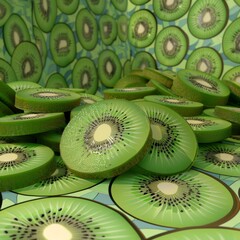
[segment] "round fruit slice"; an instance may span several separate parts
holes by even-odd
[[[21,91],[25,89],[36,88],[41,88],[43,87],[39,84],[34,82],[24,81],[13,81],[15,82],[11,82],[7,84],[10,87],[16,92]]]
[[[191,117],[185,117],[185,119],[192,128],[195,134],[196,134],[197,140],[200,143],[208,143],[217,142],[223,140],[228,137],[231,136],[232,125],[230,122],[220,119],[214,117],[206,116],[195,116]]]
[[[64,76],[57,72],[49,76],[49,77],[46,83],[45,88],[56,88],[54,89],[59,88],[57,89],[62,88],[68,88],[68,85],[64,77]]]
[[[158,34],[155,41],[155,51],[156,57],[160,64],[162,64],[166,66],[174,66],[178,64],[182,61],[186,54],[188,49],[188,38],[184,31],[178,27],[174,26],[170,26],[170,27],[163,28]]]
[[[122,12],[126,12],[128,5],[128,1],[126,0],[119,0],[121,1],[117,0],[111,0],[112,3],[116,9]]]
[[[227,144],[223,143],[216,143],[212,144],[203,144],[199,146],[199,150],[194,165],[194,167],[207,171],[219,174],[239,177],[240,175],[240,147],[236,145]]]
[[[124,211],[137,219],[157,225],[177,228],[203,226],[214,226],[219,225],[227,221],[237,214],[239,210],[239,201],[236,195],[228,186],[209,175],[194,170],[190,170],[180,174],[170,176],[152,175],[145,175],[138,173],[126,173],[114,179],[110,187],[111,195],[116,204]]]
[[[15,98],[15,106],[20,109],[27,110],[35,112],[65,112],[70,111],[73,107],[78,106],[80,102],[80,98],[79,94],[65,90],[48,88],[39,88],[37,89],[27,89],[17,92]]]
[[[94,14],[99,15],[103,13],[106,8],[106,6],[105,6],[107,2],[104,0],[86,0],[87,4],[89,8]]]
[[[13,82],[17,80],[15,73],[13,69],[10,64],[6,61],[4,59],[0,58],[0,81],[2,81],[6,83]]]
[[[1,239],[14,239],[24,239],[35,240],[46,239],[51,240],[56,239],[60,240],[81,239],[113,239],[120,240],[124,239],[139,240],[144,239],[137,231],[136,227],[122,214],[102,204],[87,199],[70,197],[52,197],[50,198],[38,199],[18,204],[0,212],[0,235]]]
[[[75,13],[78,8],[79,4],[79,0],[57,0],[57,7],[64,13],[69,15]]]
[[[215,113],[218,117],[234,123],[240,124],[240,109],[239,107],[223,106],[216,106],[214,111]]]
[[[67,169],[60,156],[55,156],[57,167],[50,177],[31,185],[24,188],[19,189],[15,189],[14,192],[25,195],[38,196],[54,196],[73,193],[79,191],[89,188],[97,184],[103,180],[93,180],[95,179],[89,180],[83,179],[76,176]]]
[[[9,17],[12,11],[12,7],[11,6],[6,0],[2,0],[0,4],[0,27],[2,27],[5,23]]]
[[[176,173],[181,172],[191,167],[195,158],[198,149],[196,138],[192,130],[186,122],[181,116],[171,109],[156,103],[144,101],[138,101],[134,103],[142,108],[148,117],[151,125],[152,135],[151,144],[152,145],[148,147],[148,151],[143,158],[138,164],[138,166],[150,172],[165,175],[175,174]]]
[[[227,71],[224,75],[222,79],[224,81],[231,81],[235,82],[240,83],[240,66],[235,66],[237,67],[234,67]]]
[[[141,51],[136,53],[132,61],[132,70],[140,69],[143,70],[146,68],[156,68],[156,61],[153,56],[149,53],[145,51]]]
[[[125,15],[120,15],[117,20],[117,31],[119,39],[124,42],[127,40],[128,36],[128,28],[129,20],[127,16]]]
[[[154,40],[156,35],[157,29],[157,24],[156,19],[152,12],[148,11],[150,10],[139,10],[133,13],[130,18],[129,22],[128,35],[128,39],[131,45],[132,45],[139,48],[146,47],[151,44]]]
[[[0,118],[0,136],[20,136],[38,133],[49,131],[54,129],[61,128],[65,127],[65,120],[64,113],[19,113],[21,114],[16,114],[5,116]]]
[[[223,0],[203,0],[201,1],[196,1],[193,5],[189,11],[188,16],[188,27],[190,31],[196,38],[205,39],[211,38],[215,36],[221,32],[223,30],[227,23],[229,11],[227,3]]]
[[[60,144],[60,152],[64,162],[71,171],[77,175],[84,178],[109,178],[120,174],[139,162],[142,155],[146,150],[148,141],[150,134],[150,126],[148,118],[140,108],[133,103],[126,100],[114,99],[101,101],[83,108],[69,123],[63,132]]]
[[[46,146],[38,144],[28,143],[16,143],[14,144],[0,144],[0,191],[4,191],[27,186],[43,179],[47,177],[55,171],[56,165],[54,159],[54,153],[51,149]]]

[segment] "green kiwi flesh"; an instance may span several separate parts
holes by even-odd
[[[127,16],[126,15],[122,15],[118,17],[117,22],[117,30],[119,39],[124,42],[127,41],[128,37],[128,26],[129,20]]]
[[[106,1],[104,0],[86,0],[88,7],[93,13],[97,15],[101,15],[104,11],[105,9]]]
[[[115,203],[119,207],[128,214],[140,220],[156,225],[176,228],[212,226],[217,226],[227,221],[231,218],[236,215],[239,209],[239,201],[235,193],[228,186],[209,175],[194,170],[190,170],[183,173],[170,176],[163,176],[158,174],[146,175],[135,172],[129,172],[115,178],[112,182],[110,188],[111,196]]]
[[[17,110],[14,106],[15,100],[15,92],[9,85],[2,81],[0,81],[0,90],[1,88],[0,95],[0,101],[2,102],[14,112],[18,111]]]
[[[117,10],[122,12],[126,12],[128,5],[128,1],[126,0],[111,0],[112,3]]]
[[[2,117],[8,115],[14,114],[14,112],[6,105],[0,101],[0,117]]]
[[[11,14],[12,10],[12,8],[10,4],[5,0],[2,0],[0,4],[0,27],[2,27],[5,23]]]
[[[221,118],[234,123],[240,124],[240,109],[239,107],[225,106],[216,106],[215,109],[214,113],[220,118]]]
[[[2,81],[6,83],[13,82],[17,80],[16,75],[13,69],[9,63],[2,58],[0,58],[0,81]]]
[[[57,88],[55,89],[63,88],[67,88],[68,86],[68,85],[64,77],[64,76],[57,72],[49,76],[49,77],[46,83],[45,88]]]
[[[148,83],[146,85],[150,87],[155,87],[160,95],[175,96],[177,95],[170,89],[163,84],[158,81],[154,79],[150,79]]]
[[[43,87],[39,84],[34,82],[24,81],[16,81],[12,82],[6,84],[10,87],[16,92],[26,89],[33,88],[41,88]]]
[[[132,70],[144,70],[146,68],[156,68],[156,61],[154,57],[149,53],[145,51],[140,51],[136,53],[132,61]]]
[[[64,13],[70,15],[76,12],[78,8],[79,4],[79,0],[57,0],[57,7]]]

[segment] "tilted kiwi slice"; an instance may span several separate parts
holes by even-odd
[[[120,240],[124,239],[139,240],[143,239],[143,236],[138,232],[136,228],[123,214],[104,205],[88,199],[69,197],[51,197],[49,198],[39,199],[26,202],[7,208],[0,212],[0,235],[1,239],[8,238],[36,240],[46,239],[50,240],[57,239],[61,240],[72,239],[113,239]]]
[[[37,89],[27,89],[17,92],[15,98],[15,106],[20,109],[33,111],[38,112],[64,112],[69,111],[80,103],[80,98],[78,94],[73,92],[66,91],[66,90],[47,88],[39,88]]]
[[[17,193],[25,195],[38,196],[55,196],[60,195],[67,194],[83,190],[91,187],[99,183],[101,180],[90,179],[88,180],[77,177],[72,173],[68,170],[61,158],[60,156],[55,156],[55,160],[57,165],[55,171],[47,178],[43,180],[26,187],[19,189],[14,189],[13,191]]]
[[[151,0],[131,0],[129,1],[136,5],[142,5],[150,1]]]
[[[174,92],[163,84],[156,80],[152,79],[145,85],[152,87],[155,87],[160,94],[160,95],[175,96],[177,95],[175,94],[174,93]]]
[[[230,144],[222,143],[214,143],[212,144],[203,144],[199,145],[199,149],[198,154],[194,163],[194,167],[205,170],[206,171],[224,175],[234,176],[239,177],[240,175],[240,150],[239,146]]]
[[[105,9],[105,6],[107,2],[104,0],[86,0],[86,1],[88,5],[88,6],[93,13],[97,15],[99,15],[103,13]]]
[[[161,105],[157,103],[144,101],[138,101],[134,103],[142,108],[148,117],[151,125],[152,134],[151,145],[148,149],[148,151],[143,158],[138,164],[138,166],[150,172],[154,173],[158,173],[164,175],[168,175],[173,174],[184,171],[192,166],[195,157],[198,149],[196,138],[192,130],[183,118],[173,110],[167,107]]]
[[[221,118],[234,123],[240,124],[240,109],[239,107],[225,106],[216,106],[215,109],[214,113],[220,118]]]
[[[153,1],[153,6],[154,12],[158,17],[160,19],[166,21],[173,21],[178,19],[182,17],[188,10],[191,4],[191,0],[180,1],[176,0],[171,1],[167,0],[160,0],[158,1]]]
[[[48,147],[43,145],[30,143],[16,143],[14,144],[0,144],[0,191],[4,191],[27,186],[45,178],[49,176],[56,169],[56,164],[53,158],[55,153]]]
[[[58,65],[62,67],[64,67],[71,63],[75,58],[76,52],[76,47],[75,38],[73,32],[70,27],[70,26],[64,23],[59,23],[55,24],[51,32],[50,37],[50,49],[54,62]]]
[[[75,23],[76,27],[76,30],[79,41],[83,48],[87,50],[90,50],[94,49],[97,44],[98,38],[98,31],[97,22],[92,13],[85,8],[83,8],[78,12]]]
[[[33,12],[37,23],[39,28],[44,32],[50,32],[52,29],[55,23],[57,14],[57,5],[56,0],[37,0],[33,2]]]
[[[118,56],[117,55],[114,51],[109,49],[106,49],[101,52],[100,53],[98,59],[98,75],[100,80],[104,86],[109,87],[113,87],[120,78],[121,77],[122,67],[121,63]]]
[[[6,84],[10,87],[16,92],[26,89],[33,88],[41,88],[43,87],[39,84],[34,82],[24,81],[16,81],[12,82]]]
[[[188,27],[190,31],[196,38],[205,39],[211,38],[215,36],[221,32],[227,24],[228,16],[229,11],[228,6],[225,0],[203,0],[201,1],[196,1],[192,6],[189,11],[188,16]]]
[[[152,175],[145,175],[135,172],[133,173],[129,172],[115,178],[112,182],[110,189],[111,195],[114,201],[122,210],[140,220],[157,225],[177,228],[203,226],[214,226],[219,225],[227,221],[237,214],[239,210],[239,201],[236,195],[228,186],[209,175],[194,170],[190,170],[179,174],[170,176]]]
[[[71,15],[70,14],[76,13],[75,12],[77,11],[79,4],[79,0],[57,0],[57,6],[63,13]]]
[[[81,88],[85,89],[86,93],[95,94],[97,90],[98,86],[98,76],[96,67],[94,61],[87,57],[83,57],[79,59],[74,66],[72,73],[72,83],[74,88]]]
[[[155,51],[156,57],[160,64],[162,64],[166,66],[174,66],[178,64],[182,61],[186,54],[188,49],[188,38],[184,31],[180,28],[176,26],[170,26],[162,29],[158,34],[155,41]]]
[[[13,114],[15,113],[6,105],[2,102],[0,100],[0,117]]]
[[[10,4],[5,0],[2,0],[0,4],[0,27],[2,27],[5,23],[11,14],[12,10],[12,8]]]
[[[151,44],[154,40],[156,35],[157,29],[157,24],[156,19],[152,12],[148,10],[143,9],[135,12],[131,15],[129,22],[128,35],[128,39],[131,45],[132,45],[139,48],[145,47]]]
[[[56,72],[52,74],[51,74],[48,79],[45,86],[47,88],[67,88],[68,86],[68,85],[65,78],[64,77],[64,76],[57,72]]]
[[[122,12],[126,12],[128,5],[128,1],[126,0],[111,0],[112,3],[116,9]]]
[[[197,140],[200,143],[206,143],[217,142],[223,140],[228,137],[231,136],[232,124],[229,122],[215,117],[205,116],[194,116],[192,117],[185,117],[185,119],[192,128],[195,134],[196,134]]]
[[[217,105],[226,105],[229,97],[230,93],[229,89],[220,80],[215,77],[209,74],[205,73],[199,71],[186,69],[185,71],[184,69],[177,72],[177,78],[173,81],[173,85],[171,89],[172,89],[174,93],[178,95],[186,98],[190,100],[199,102],[203,103],[206,107],[213,107]]]
[[[13,69],[9,63],[4,59],[0,58],[0,81],[2,81],[6,83],[13,82],[17,80],[16,75]]]
[[[126,15],[122,15],[118,17],[117,22],[117,31],[119,39],[124,42],[128,39],[128,28],[129,20],[127,16]]]
[[[240,23],[240,18],[237,18],[229,25],[224,33],[222,43],[223,51],[226,56],[232,61],[236,63],[240,63],[240,53],[239,55],[240,47],[240,31],[239,27]]]
[[[60,144],[60,152],[64,162],[71,171],[77,175],[84,178],[109,178],[120,174],[139,162],[142,155],[146,148],[150,133],[150,126],[148,118],[143,111],[133,103],[129,101],[120,99],[111,99],[97,102],[82,109],[69,123],[63,132]]]
[[[14,69],[17,79],[20,81],[24,80],[25,81],[37,82],[39,81],[42,74],[43,65],[42,64],[42,59],[39,51],[36,45],[30,42],[21,42],[16,48],[13,53],[11,61],[12,68]]]
[[[51,130],[65,127],[65,118],[63,113],[20,113],[2,117],[0,119],[0,136],[20,136],[39,133],[49,131]]]
[[[235,66],[237,67],[234,67],[228,70],[224,75],[222,79],[224,81],[231,81],[235,82],[240,83],[240,66]]]
[[[126,75],[119,79],[117,82],[114,86],[114,88],[122,88],[139,87],[143,87],[147,85],[145,84],[149,81],[146,78],[139,76],[131,74],[127,74],[129,75]]]
[[[223,60],[220,54],[214,49],[210,47],[202,47],[194,50],[188,58],[186,64],[186,69],[198,70],[203,72],[208,73],[218,78],[221,76],[223,69]]]
[[[240,102],[240,83],[238,81],[224,80],[223,79],[223,83],[229,88],[230,92],[230,94],[228,103],[231,104],[238,106]],[[220,104],[218,105],[222,105],[224,104]]]
[[[154,57],[149,53],[145,51],[140,51],[135,54],[133,59],[132,62],[132,70],[140,69],[143,70],[146,68],[156,68],[156,61]]]
[[[15,106],[14,108],[15,96],[15,91],[4,82],[2,81],[0,81],[0,101],[1,101],[8,107],[13,111],[15,112],[16,110]]]

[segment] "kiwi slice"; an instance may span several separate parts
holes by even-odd
[[[76,12],[78,8],[79,4],[79,0],[56,0],[57,2],[57,6],[60,10],[61,11],[66,14],[70,15]]]
[[[145,85],[152,87],[155,87],[159,93],[160,95],[175,96],[177,95],[175,94],[174,93],[174,92],[163,84],[156,80],[152,79]]]
[[[16,114],[5,116],[0,118],[0,136],[20,136],[34,134],[49,131],[51,130],[65,127],[65,118],[63,113],[18,113],[20,114]]]
[[[189,11],[187,20],[188,22],[188,26],[189,30],[194,37],[202,39],[208,39],[213,37],[217,35],[223,30],[227,23],[228,19],[229,11],[228,6],[225,0],[203,0],[201,1],[196,1],[192,6]]]
[[[2,102],[8,107],[15,112],[16,110],[15,106],[14,108],[15,98],[15,91],[4,82],[2,81],[0,81],[0,101]]]
[[[223,140],[228,137],[231,136],[232,124],[229,122],[218,118],[207,116],[194,116],[192,117],[185,117],[185,119],[192,128],[195,134],[196,134],[197,140],[200,143],[208,143],[217,142]]]
[[[144,101],[145,100],[158,103],[159,104],[163,105],[172,109],[178,113],[182,116],[194,116],[199,115],[201,114],[203,109],[203,105],[202,103],[190,101],[181,97],[168,96],[160,95],[152,95],[144,97]]]
[[[132,70],[140,69],[143,70],[146,68],[156,68],[156,61],[153,56],[149,53],[145,51],[140,51],[135,54],[133,59],[132,62]]]
[[[98,75],[100,80],[104,86],[109,87],[113,87],[120,78],[121,76],[122,70],[122,66],[119,58],[117,55],[114,51],[109,49],[106,49],[101,52],[100,53],[98,59]]]
[[[45,178],[49,176],[56,169],[56,164],[53,158],[54,157],[54,153],[51,149],[46,146],[38,144],[30,143],[17,143],[13,144],[0,144],[0,191],[4,191],[27,186]]]
[[[2,117],[8,115],[14,114],[14,112],[6,105],[0,101],[0,117]]]
[[[79,41],[83,48],[90,51],[91,50],[93,50],[97,44],[98,38],[98,31],[97,22],[95,18],[90,11],[87,10],[89,9],[83,8],[78,12],[75,23],[76,30]]]
[[[64,162],[71,171],[77,175],[84,178],[109,178],[125,172],[131,167],[139,162],[143,153],[145,152],[150,134],[150,126],[148,118],[142,110],[133,103],[129,101],[120,99],[112,99],[97,102],[82,109],[69,123],[63,132],[60,144],[60,152]]]
[[[143,9],[142,9],[133,13],[130,18],[129,22],[128,35],[128,39],[131,45],[140,48],[146,47],[150,45],[155,39],[156,34],[157,30],[157,23],[156,19],[154,15],[151,11]]]
[[[226,185],[217,179],[198,171],[190,170],[182,173],[170,176],[165,176],[154,174],[150,175],[146,175],[134,172],[134,173],[129,172],[115,178],[112,182],[110,188],[110,192],[113,200],[123,211],[138,219],[152,224],[176,228],[204,226],[214,226],[219,225],[227,221],[237,214],[239,207],[239,201],[235,193]]]
[[[31,185],[23,188],[13,190],[17,193],[22,195],[41,196],[54,196],[73,193],[79,191],[89,188],[97,184],[103,180],[98,180],[92,179],[88,180],[77,177],[72,173],[68,170],[61,158],[60,156],[55,156],[56,166],[56,170],[47,178]]]
[[[231,104],[234,105],[238,106],[240,102],[240,83],[236,81],[223,80],[223,83],[229,88],[230,92],[229,100],[228,102],[231,106]],[[220,104],[218,105],[222,105],[224,104]]]
[[[76,51],[76,47],[75,38],[73,32],[70,27],[70,26],[64,23],[59,23],[55,24],[51,32],[50,37],[50,49],[54,62],[58,65],[62,67],[64,67],[68,65],[75,59]]]
[[[240,124],[240,109],[239,107],[225,106],[216,106],[215,109],[215,113],[218,117],[234,123]]]
[[[103,13],[105,9],[105,6],[107,2],[104,0],[86,0],[87,4],[89,8],[94,14],[99,15]]]
[[[188,69],[197,70],[203,72],[208,73],[218,78],[221,76],[223,69],[223,60],[220,54],[214,49],[210,47],[202,47],[194,50],[188,58],[186,64],[186,69]]]
[[[5,0],[2,0],[0,3],[0,27],[2,27],[5,23],[11,14],[12,10],[12,8],[10,4]]]
[[[129,74],[127,75],[126,75],[119,79],[117,82],[114,86],[114,88],[123,88],[140,87],[145,87],[148,80],[145,78],[140,76]]]
[[[10,55],[12,55],[14,50],[21,42],[30,40],[30,35],[26,24],[22,17],[16,14],[12,14],[8,19],[5,24],[3,29],[3,33],[4,43],[7,50]]]
[[[127,41],[128,37],[128,26],[129,20],[127,16],[125,15],[120,15],[117,20],[117,30],[119,39],[124,42]]]
[[[145,112],[149,119],[151,126],[152,133],[151,138],[151,145],[148,149],[148,151],[143,158],[138,164],[139,167],[153,173],[158,173],[164,175],[169,175],[184,171],[191,167],[197,152],[197,147],[198,149],[196,138],[192,130],[183,118],[173,110],[167,107],[161,105],[157,103],[144,101],[138,101],[134,103],[137,105]]]
[[[1,225],[0,230],[0,237],[2,238],[38,240],[43,239],[53,240],[54,239],[64,240],[69,239],[114,239],[118,240],[122,239],[141,240],[143,237],[132,223],[121,213],[107,206],[88,199],[73,197],[51,197],[26,202],[7,208],[0,212],[0,221]],[[21,226],[20,230],[18,226]]]
[[[10,87],[16,92],[26,89],[35,88],[41,88],[43,87],[39,84],[34,82],[24,81],[16,81],[12,82],[6,84]]]
[[[194,70],[184,69],[177,72],[177,78],[173,82],[172,91],[176,94],[180,96],[184,97],[190,100],[200,102],[204,104],[204,106],[210,107],[214,107],[217,105],[226,105],[230,94],[230,92],[228,88],[225,84],[215,77],[209,74]]]
[[[68,86],[68,85],[65,78],[64,77],[64,76],[57,72],[49,76],[49,77],[46,83],[45,87],[48,88],[57,88],[55,89],[63,88],[67,88]]]
[[[1,58],[0,59],[0,81],[2,81],[6,83],[12,82],[17,80],[16,75],[13,69],[9,63],[5,60]]]
[[[237,5],[240,6],[240,0],[234,0]]]
[[[198,154],[194,163],[194,167],[201,169],[205,171],[212,172],[217,174],[233,176],[239,177],[240,175],[240,150],[239,146],[223,143],[215,143],[211,144],[200,144]]]
[[[234,67],[228,70],[224,75],[222,79],[224,81],[231,81],[235,82],[240,83],[240,66],[235,66],[237,67]]]
[[[240,23],[240,18],[237,18],[228,26],[224,33],[222,43],[223,51],[227,58],[236,63],[240,63],[240,56],[239,51],[240,53],[240,31],[239,27]]]
[[[73,88],[67,87],[69,88],[61,88],[59,89],[63,90],[76,93],[79,94],[85,93],[85,89],[81,88]]]
[[[111,2],[115,8],[119,11],[124,12],[126,12],[128,5],[128,1],[126,0],[111,0]]]
[[[173,21],[178,19],[185,15],[187,11],[188,11],[191,4],[191,0],[187,0],[183,1],[175,0],[171,1],[167,0],[161,0],[157,1],[153,1],[153,8],[154,12],[160,20],[167,21]]]
[[[219,239],[224,240],[228,240],[230,236],[232,240],[238,240],[239,238],[240,230],[238,229],[222,227],[210,227],[206,228],[202,227],[203,228],[193,228],[189,229],[175,230],[171,231],[151,237],[147,240],[197,240],[201,239],[208,240]]]
[[[37,82],[39,81],[42,74],[43,67],[42,63],[42,59],[39,51],[36,45],[30,42],[23,42],[18,45],[14,51],[12,56],[11,63],[12,67],[15,72],[17,79],[20,81],[24,80],[25,81]]]
[[[151,0],[130,0],[130,2],[136,5],[142,5],[150,1]]]
[[[54,26],[57,14],[57,4],[56,0],[34,0],[33,5],[33,12],[37,23],[39,28],[44,32],[50,32]]]
[[[184,58],[187,52],[189,43],[188,38],[185,32],[180,28],[176,26],[170,26],[162,29],[158,34],[155,41],[155,51],[156,57],[160,64],[162,64],[166,66],[174,66],[179,64]]]
[[[74,88],[81,88],[85,89],[86,93],[88,93],[95,94],[97,90],[98,86],[98,81],[97,70],[94,63],[92,59],[85,57],[81,57],[76,63],[73,69],[72,76],[72,83]]]
[[[100,34],[102,42],[106,45],[111,45],[115,40],[117,36],[117,23],[113,17],[113,16],[105,14],[105,15],[100,16],[99,20],[99,24]]]

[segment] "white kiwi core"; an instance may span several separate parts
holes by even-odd
[[[160,182],[157,186],[157,187],[163,194],[168,195],[173,195],[177,193],[178,189],[178,185],[174,183],[170,182]]]
[[[18,45],[20,42],[20,37],[18,31],[14,31],[13,33],[13,37],[15,45]]]
[[[90,31],[90,29],[88,24],[86,22],[84,25],[84,31],[87,35]]]
[[[26,75],[31,72],[31,68],[32,70],[31,65],[30,61],[25,61],[24,64],[24,72]]]
[[[88,104],[96,103],[95,102],[95,101],[90,99],[83,99],[84,102]]]
[[[172,41],[170,40],[168,40],[166,44],[166,50],[170,52],[174,49],[174,45]]]
[[[194,120],[190,119],[186,121],[191,125],[200,125],[204,123],[205,122],[198,120]]]
[[[49,8],[48,4],[48,0],[43,0],[42,2],[42,6],[44,10],[44,11],[48,12],[48,8]]]
[[[48,92],[42,92],[44,93],[39,93],[38,96],[43,97],[55,97],[60,95],[58,93]]]
[[[171,103],[177,103],[182,102],[177,99],[167,99],[164,101]]]
[[[89,81],[89,77],[87,73],[85,73],[83,74],[82,83],[83,85],[87,85]]]
[[[196,82],[201,85],[209,88],[212,88],[212,85],[208,83],[208,82],[203,79],[195,79]]]
[[[232,154],[226,153],[218,153],[214,155],[219,159],[223,161],[233,161],[234,157]]]
[[[211,23],[212,19],[212,16],[210,11],[209,10],[205,12],[202,17],[202,22],[205,24]]]
[[[24,119],[27,118],[27,119],[30,118],[34,118],[38,116],[38,115],[42,115],[40,114],[25,114],[27,115],[23,115],[20,117]]]
[[[159,141],[163,138],[163,133],[161,125],[157,124],[151,124],[152,136],[153,139]]]
[[[145,30],[145,28],[144,24],[140,23],[137,25],[137,32],[139,35],[144,34]]]
[[[58,44],[58,48],[60,49],[64,49],[68,47],[68,43],[67,40],[63,39],[61,39]]]
[[[44,238],[47,240],[71,240],[72,238],[72,234],[67,228],[60,224],[59,224],[54,223],[49,225],[44,229],[43,234]]]
[[[16,161],[18,158],[18,154],[14,153],[3,153],[5,154],[1,154],[0,157],[0,162],[9,162]]]
[[[111,61],[107,61],[106,66],[106,70],[110,75],[112,73],[113,69],[113,67]]]
[[[94,133],[93,137],[95,141],[100,142],[106,140],[111,136],[112,130],[111,126],[105,123],[104,123],[100,125],[96,128],[96,129]]]
[[[175,4],[175,0],[166,0],[165,4],[167,5],[165,6],[171,6]]]
[[[207,72],[208,68],[208,66],[205,61],[200,61],[200,64],[198,66],[198,70],[199,70],[203,72]]]

